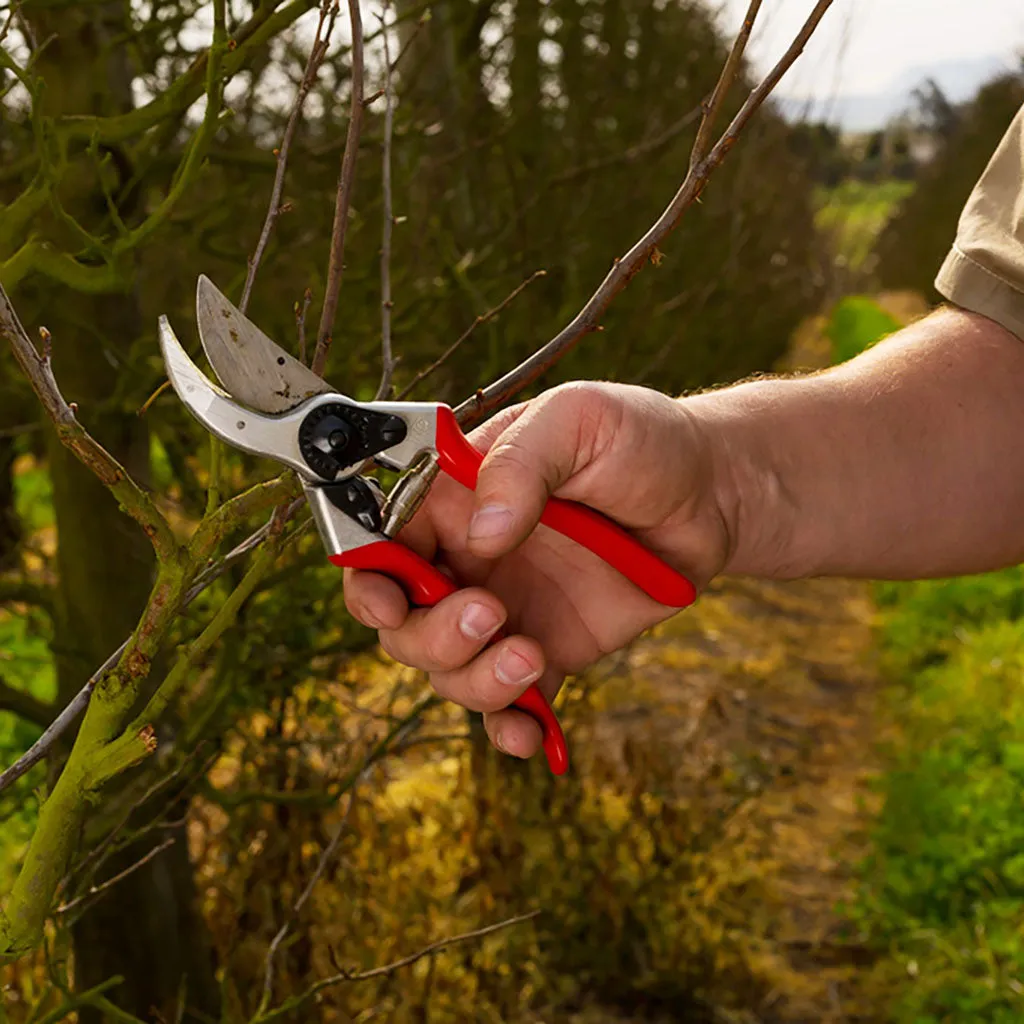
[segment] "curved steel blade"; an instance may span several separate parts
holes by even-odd
[[[161,316],[159,322],[159,340],[169,380],[176,393],[192,414],[206,429],[232,446],[259,456],[268,457],[293,468],[305,479],[316,479],[302,457],[298,444],[298,426],[306,411],[272,418],[243,407],[207,378],[186,353],[171,328],[167,316]]]
[[[200,275],[197,286],[197,319],[200,339],[209,362],[226,390],[237,400],[254,409],[273,414],[289,411],[311,396],[332,392],[329,385],[270,339],[230,302],[205,275]]]

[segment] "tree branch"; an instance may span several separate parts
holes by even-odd
[[[364,82],[363,34],[359,0],[348,0],[352,37],[351,86],[351,110],[338,184],[325,295],[318,332],[318,339],[311,369],[322,376],[331,344],[344,264],[345,239],[353,189],[364,106],[363,101]]]
[[[307,287],[304,292],[301,305],[297,300],[294,305],[294,309],[298,342],[298,357],[300,362],[306,364],[306,320],[312,297],[311,289]]]
[[[214,616],[175,664],[148,702],[125,731],[129,734],[157,720],[185,680],[186,674],[208,651],[234,621],[242,605],[251,596],[261,579],[270,569],[286,543],[283,518],[276,517],[268,532],[269,541],[262,546],[240,582],[224,600]]]
[[[703,113],[697,135],[691,151],[690,168],[704,159],[711,144],[712,131],[721,106],[739,71],[743,55],[762,0],[750,0],[746,14],[732,46],[710,98],[703,108]]]
[[[348,822],[356,797],[357,786],[369,769],[368,764],[360,773],[351,789],[345,811],[337,831],[323,851],[312,875],[294,905],[290,913],[272,939],[265,958],[264,980],[261,998],[256,1016],[263,1014],[269,1005],[272,994],[275,958],[282,942],[286,937],[294,920],[298,917],[324,873],[328,865],[333,859],[346,833]]]
[[[87,706],[97,682],[116,665],[131,639],[127,638],[104,662],[89,678],[82,688],[45,730],[42,736],[13,764],[0,774],[0,792],[8,788],[47,756],[58,740],[70,727]]]
[[[546,271],[541,269],[536,271],[520,284],[500,303],[485,313],[477,316],[464,332],[440,357],[427,367],[419,372],[407,386],[397,395],[397,400],[402,400],[413,391],[415,387],[445,363],[472,334],[476,328],[495,318],[529,285],[538,278],[546,275]]]
[[[138,523],[149,538],[161,563],[176,563],[180,557],[179,548],[168,524],[148,495],[131,478],[124,469],[85,429],[76,419],[75,410],[64,400],[52,371],[49,334],[44,333],[44,351],[40,354],[27,335],[5,291],[0,285],[0,333],[9,343],[16,359],[47,414],[54,424],[59,438],[97,477],[111,492],[121,506]]]
[[[144,133],[161,122],[185,112],[203,93],[210,54],[205,50],[170,87],[148,103],[123,114],[106,116],[68,115],[56,119],[55,130],[63,139],[112,145]],[[233,33],[234,47],[229,50],[223,62],[223,74],[227,79],[240,71],[257,50],[293,23],[314,5],[315,0],[293,0],[282,7],[274,0],[254,5],[254,15]]]
[[[71,1012],[82,1006],[90,1005],[105,992],[120,985],[124,982],[123,976],[117,975],[106,980],[95,987],[75,995],[54,1010],[38,1020],[38,1024],[65,1024],[70,1018]]]
[[[148,851],[144,856],[120,872],[98,885],[90,886],[86,892],[72,900],[57,907],[53,912],[60,915],[64,914],[108,890],[122,880],[138,870],[164,850],[174,844],[176,840],[172,837],[167,839],[161,844]]]
[[[288,919],[284,922],[272,941],[265,960],[264,986],[256,1016],[257,1021],[267,1009],[272,994],[274,959],[293,922],[298,916],[340,845],[355,798],[355,790],[363,778],[375,764],[392,750],[392,743],[406,736],[417,727],[424,712],[438,703],[437,697],[428,697],[415,706],[408,714],[394,723],[387,733],[374,747],[357,770],[351,773],[334,794],[335,800],[347,792],[351,794],[339,829],[322,854],[313,875],[297,901]]]
[[[483,937],[535,918],[541,914],[540,909],[471,931],[437,941],[397,961],[361,972],[344,971],[323,979],[312,986],[305,992],[291,998],[272,1011],[255,1017],[250,1024],[266,1024],[295,1010],[313,998],[324,989],[343,982],[359,982],[388,975],[413,964],[425,957],[451,946]]]
[[[799,55],[833,0],[817,0],[812,12],[788,49],[761,83],[750,94],[725,132],[704,158],[692,164],[680,188],[660,217],[623,257],[616,259],[610,272],[574,319],[552,339],[510,372],[461,403],[455,411],[460,424],[467,427],[507,401],[551,368],[586,336],[600,329],[600,320],[614,299],[650,259],[657,258],[658,247],[678,225],[684,213],[697,199],[705,187],[711,174],[722,162],[751,118]]]
[[[328,49],[338,10],[338,0],[321,0],[319,18],[315,36],[296,98],[291,109],[281,143],[276,153],[276,169],[268,209],[257,245],[249,264],[239,308],[243,314],[247,311],[255,277],[267,247],[274,226],[279,215],[285,177],[291,144],[308,94],[314,83]]]
[[[43,759],[88,705],[97,683],[117,665],[133,638],[129,636],[89,678],[83,687],[61,712],[40,738],[13,764],[0,774],[0,792],[7,788]],[[212,536],[203,545],[204,551],[233,528],[236,521],[277,502],[282,488],[289,483],[287,475],[265,485],[259,485],[221,505],[216,515],[221,521],[221,529],[211,531]],[[178,609],[178,613],[184,612],[196,597],[211,585],[231,567],[261,545],[269,535],[274,520],[270,520],[239,544],[220,560],[204,570],[186,592]],[[286,509],[285,518],[290,518],[302,503],[302,499],[297,499]],[[245,513],[239,510],[239,505],[244,499],[246,503]],[[258,506],[253,499],[259,498]]]
[[[380,17],[383,34],[385,83],[384,87],[385,103],[384,134],[382,144],[382,168],[383,216],[381,258],[381,377],[374,400],[386,399],[390,393],[395,363],[392,352],[392,335],[391,328],[392,308],[390,268],[392,235],[394,223],[391,166],[391,150],[393,126],[392,70],[390,56],[388,27],[386,22],[390,0],[384,0]]]

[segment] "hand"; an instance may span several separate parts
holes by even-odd
[[[400,586],[382,575],[346,570],[345,595],[349,611],[364,624],[378,629],[382,648],[397,660],[429,672],[437,693],[485,715],[485,725],[492,743],[505,753],[528,758],[540,748],[540,728],[527,714],[507,707],[533,681],[552,700],[567,673],[578,672],[674,612],[653,600],[586,549],[543,527],[534,531],[549,495],[588,504],[630,530],[639,540],[701,587],[723,567],[730,543],[716,491],[710,448],[695,418],[680,403],[649,389],[622,385],[582,383],[561,386],[529,402],[504,411],[470,435],[475,446],[486,452],[475,494],[442,475],[400,539],[428,559],[446,567],[464,588],[430,609],[410,609]],[[504,625],[508,635],[488,648],[487,641]]]

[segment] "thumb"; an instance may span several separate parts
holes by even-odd
[[[528,404],[521,414],[496,437],[481,466],[477,483],[475,511],[468,526],[467,544],[472,553],[482,557],[497,557],[514,549],[530,535],[538,523],[548,499],[590,459],[598,429],[596,425],[604,403],[601,396],[586,387],[570,385],[557,388]]]

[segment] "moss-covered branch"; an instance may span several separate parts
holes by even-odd
[[[181,115],[203,94],[210,55],[204,51],[181,77],[152,101],[127,113],[109,116],[68,116],[56,120],[55,130],[63,139],[104,144],[114,144],[142,134],[168,119]],[[316,6],[312,0],[292,0],[278,10],[279,3],[267,0],[257,6],[254,15],[233,36],[234,44],[223,60],[222,75],[229,78],[245,67],[259,49],[292,24],[304,13]]]

